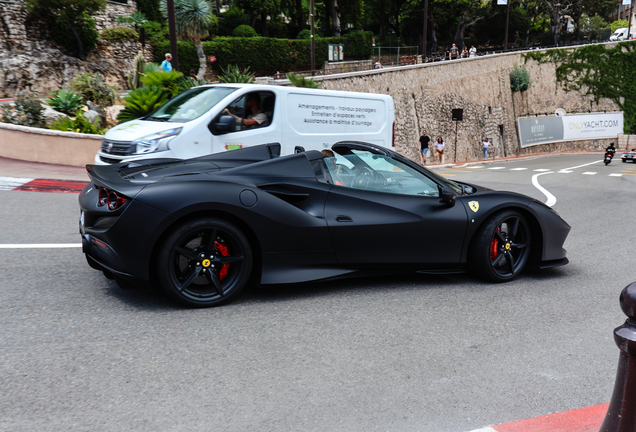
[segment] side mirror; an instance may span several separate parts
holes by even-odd
[[[305,152],[305,151],[304,147],[300,146],[295,146],[294,151],[294,153],[301,153]]]
[[[444,186],[439,185],[439,202],[443,204],[450,208],[454,206],[456,202],[456,194],[450,189]]]
[[[236,118],[233,116],[226,115],[228,116],[221,116],[217,122],[213,124],[213,134],[223,134],[236,131]]]

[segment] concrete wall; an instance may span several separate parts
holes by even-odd
[[[101,146],[102,136],[50,130],[0,123],[0,157],[30,161],[64,165],[83,166],[90,163],[94,163],[94,157]]]
[[[568,113],[594,111],[617,111],[619,106],[604,98],[598,105],[592,104],[592,98],[579,93],[566,93],[556,81],[555,66],[551,63],[539,64],[531,60],[526,66],[533,82],[532,88],[525,92],[513,94],[510,88],[509,74],[516,64],[523,65],[524,61],[520,53],[508,53],[465,59],[351,73],[338,76],[315,77],[325,89],[356,91],[389,94],[394,98],[396,123],[395,127],[397,151],[414,160],[419,160],[419,136],[424,128],[433,139],[441,135],[446,143],[445,160],[453,162],[456,153],[458,161],[479,159],[482,138],[488,137],[497,147],[497,155],[508,156],[548,152],[587,151],[607,146],[610,140],[598,140],[596,148],[593,141],[578,141],[519,148],[516,130],[516,117],[543,113],[553,114],[557,108],[564,108]],[[454,108],[463,108],[463,122],[452,122],[451,112]],[[454,138],[457,126],[457,143]]]

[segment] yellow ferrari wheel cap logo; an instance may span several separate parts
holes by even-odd
[[[211,262],[209,259],[206,259],[202,261],[202,266],[207,268],[208,267],[210,266]]]
[[[505,247],[508,251],[511,247],[510,243],[506,243]]]
[[[473,212],[477,212],[479,209],[479,203],[476,201],[472,201],[468,203],[468,204],[470,208]]]

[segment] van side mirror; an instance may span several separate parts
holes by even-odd
[[[294,151],[294,153],[304,153],[305,151],[304,147],[300,146],[295,146]]]
[[[236,131],[236,118],[233,116],[228,115],[224,116],[221,116],[218,121],[212,124],[211,131],[214,135],[218,135]]]
[[[445,186],[439,185],[439,202],[443,204],[450,208],[454,206],[456,202],[456,195],[454,191]]]

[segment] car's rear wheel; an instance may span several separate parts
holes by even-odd
[[[531,251],[531,233],[529,225],[522,214],[514,210],[506,210],[491,217],[477,234],[470,256],[470,266],[475,273],[488,280],[495,282],[504,282],[512,279],[522,271],[529,259]]]
[[[244,234],[232,224],[220,219],[212,218],[202,218],[185,223],[178,228],[168,237],[159,254],[158,275],[162,286],[168,295],[189,306],[198,307],[211,307],[230,301],[242,291],[249,279],[252,267],[252,254],[250,245]]]

